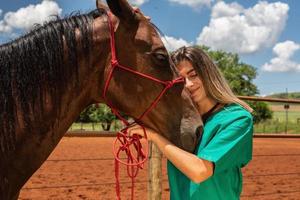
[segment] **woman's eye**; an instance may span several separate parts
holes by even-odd
[[[192,78],[196,78],[197,76],[197,74],[192,74],[188,77]]]

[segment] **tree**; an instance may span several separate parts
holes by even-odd
[[[266,103],[262,102],[248,102],[251,107],[254,108],[255,108],[252,114],[253,115],[254,123],[259,123],[259,122],[267,120],[272,118],[273,111],[271,111]]]
[[[102,125],[103,130],[108,131],[110,130],[111,125],[113,121],[117,119],[115,115],[111,112],[111,110],[107,105],[103,104],[99,104],[98,106],[94,105],[91,106],[95,109],[94,110],[90,115],[90,119],[94,122],[101,122],[101,127]]]
[[[110,130],[112,122],[115,120],[116,120],[116,116],[112,113],[109,107],[104,104],[100,104],[98,105],[92,105],[86,108],[80,115],[76,122],[81,122],[85,123],[90,122],[101,122],[101,127],[102,125],[103,130],[108,131]]]
[[[239,56],[236,54],[226,52],[222,51],[213,51],[208,48],[208,47],[203,46],[199,47],[201,48],[208,53],[208,55],[212,58],[219,68],[228,82],[233,92],[238,95],[252,96],[253,95],[258,94],[258,90],[256,86],[253,82],[257,75],[257,70],[253,66],[243,63],[242,64],[239,60]]]
[[[213,51],[208,48],[210,47],[202,46],[196,46],[199,48],[203,49],[214,61],[220,69],[232,90],[236,95],[251,96],[255,95],[259,93],[257,86],[253,82],[257,75],[257,70],[253,66],[240,62],[239,55],[222,51]],[[272,118],[272,112],[269,108],[267,104],[263,102],[247,102],[254,110],[253,115],[255,124],[261,121]]]
[[[85,123],[91,122],[90,116],[93,111],[94,113],[94,110],[92,106],[87,107],[83,112],[82,111],[80,115],[76,120],[76,122],[80,122]]]

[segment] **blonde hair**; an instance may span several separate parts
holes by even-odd
[[[172,59],[175,65],[178,65],[180,61],[186,60],[190,61],[201,80],[202,80],[205,90],[210,97],[216,101],[222,104],[226,104],[235,103],[240,105],[251,113],[253,110],[247,103],[239,99],[235,96],[221,72],[210,57],[201,49],[196,47],[182,47],[172,53]]]

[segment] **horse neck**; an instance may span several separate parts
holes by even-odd
[[[110,50],[109,43],[109,34],[103,34],[104,30],[108,31],[106,23],[100,23],[100,27],[94,27],[97,31],[94,30],[93,34],[93,47],[88,56],[83,48],[77,48],[77,58],[78,67],[70,68],[73,70],[78,70],[70,77],[64,77],[64,82],[58,98],[55,95],[47,86],[40,88],[44,88],[40,95],[42,95],[42,102],[36,101],[39,106],[31,107],[29,112],[31,124],[32,124],[29,129],[24,128],[25,127],[24,116],[28,114],[26,113],[19,112],[21,105],[17,103],[17,113],[18,117],[17,132],[17,143],[22,142],[24,140],[32,141],[37,140],[37,144],[42,143],[48,144],[49,148],[46,152],[50,153],[60,140],[74,121],[75,121],[83,110],[92,103],[102,101],[102,98],[98,98],[99,95],[95,95],[96,91],[100,93],[104,83],[102,83],[105,68],[109,55]],[[65,64],[70,63],[67,59],[64,59]],[[95,34],[99,34],[101,31],[100,37]],[[79,39],[76,34],[76,40]],[[68,55],[63,56],[68,58]],[[66,49],[66,44],[64,46]]]
[[[12,141],[17,147],[12,151],[7,151],[5,158],[0,155],[0,161],[3,166],[0,165],[0,179],[3,179],[2,174],[8,180],[3,188],[9,188],[13,193],[18,191],[47,158],[56,146],[70,126],[87,106],[95,101],[101,101],[101,99],[95,99],[93,90],[99,92],[103,85],[101,81],[109,53],[109,42],[107,35],[102,38],[97,37],[98,41],[94,45],[98,45],[91,53],[90,62],[86,62],[86,55],[79,50],[77,59],[78,63],[78,76],[64,77],[64,88],[59,90],[60,94],[59,98],[55,97],[49,88],[50,83],[45,84],[42,80],[38,88],[42,88],[41,92],[37,93],[43,98],[37,97],[34,106],[30,105],[28,110],[25,114],[22,107],[22,102],[15,99],[16,112],[15,129],[15,133],[16,139]],[[1,180],[0,182],[0,195],[1,193]],[[29,120],[30,126],[26,125]]]

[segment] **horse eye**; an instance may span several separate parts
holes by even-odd
[[[155,53],[154,55],[157,60],[162,61],[162,62],[167,60],[167,55],[160,53]]]

